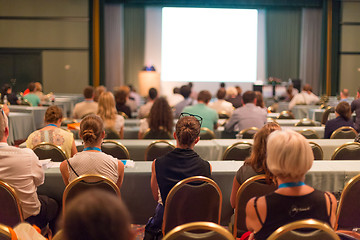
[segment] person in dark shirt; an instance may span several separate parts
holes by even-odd
[[[350,106],[348,102],[342,101],[336,107],[335,112],[336,118],[328,121],[326,122],[325,129],[324,137],[325,139],[329,139],[334,131],[339,128],[345,126],[353,127],[354,129],[354,124],[352,120],[351,119],[351,111]]]
[[[10,105],[15,105],[20,104],[20,102],[17,97],[15,93],[12,92],[12,89],[10,85],[8,84],[4,84],[2,88],[1,95],[1,102],[4,102],[4,97],[6,96],[8,103],[12,104]]]
[[[357,92],[357,94],[356,98],[351,104],[351,111],[356,113],[356,118],[354,126],[356,131],[360,132],[360,87]]]

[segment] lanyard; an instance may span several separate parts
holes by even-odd
[[[57,125],[55,124],[47,124],[47,126],[52,126],[57,127]]]
[[[278,189],[282,188],[291,187],[296,187],[305,185],[305,183],[301,181],[299,182],[293,182],[283,183],[278,186]]]
[[[96,147],[86,147],[88,148],[84,148],[83,151],[95,150],[96,151],[102,152],[100,148]]]

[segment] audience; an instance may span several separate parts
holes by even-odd
[[[266,164],[266,154],[267,140],[269,135],[273,132],[277,130],[281,130],[281,128],[278,124],[274,123],[268,123],[256,133],[254,137],[254,141],[252,149],[251,154],[244,162],[244,164],[240,167],[235,176],[233,180],[233,185],[230,200],[231,206],[235,209],[236,202],[236,198],[237,192],[240,186],[248,179],[254,176],[262,174],[266,174],[267,181],[270,181],[273,177],[272,173],[269,170]]]
[[[359,132],[360,132],[360,87],[357,92],[356,99],[351,104],[351,111],[356,113],[356,118],[354,126],[356,131]]]
[[[94,99],[92,99],[96,102],[98,102],[98,100],[100,96],[102,93],[107,91],[106,87],[102,85],[98,86],[97,86],[94,91]]]
[[[32,106],[39,106],[40,104],[40,98],[36,95],[35,90],[35,84],[36,83],[32,82],[28,84],[29,93],[24,96],[24,99],[28,101]]]
[[[69,158],[73,156],[77,151],[75,144],[74,138],[72,133],[67,131],[60,128],[63,116],[62,111],[59,107],[53,105],[48,108],[45,113],[45,122],[46,126],[41,129],[37,130],[29,135],[28,139],[26,141],[26,146],[31,149],[37,145],[43,142],[51,143],[55,145],[60,147],[65,153],[66,157]]]
[[[42,101],[49,101],[49,97],[48,95],[44,95],[42,87],[42,84],[40,82],[36,82],[34,83],[35,85],[35,89],[34,94],[38,96],[41,102]]]
[[[80,119],[86,116],[87,115],[94,114],[96,113],[98,108],[98,104],[93,100],[94,98],[94,90],[92,86],[88,86],[84,89],[83,93],[85,100],[82,102],[76,104],[73,110],[73,114],[72,117],[76,119]]]
[[[183,96],[184,100],[175,105],[174,110],[175,108],[175,118],[179,118],[180,115],[183,110],[186,106],[193,105],[194,100],[191,97],[190,99],[191,89],[188,85],[182,85],[180,89],[180,94]]]
[[[131,228],[130,214],[121,200],[112,194],[103,190],[95,189],[93,190],[89,190],[75,197],[66,208],[62,223],[63,231],[63,236],[65,240],[131,240],[135,239],[135,235]]]
[[[117,112],[115,106],[115,102],[114,95],[110,92],[105,92],[100,95],[98,103],[98,108],[97,115],[103,120],[105,129],[113,132],[119,135],[119,138],[123,138],[124,133],[123,131],[125,120],[123,116],[117,114]]]
[[[330,193],[317,190],[309,186],[304,184],[305,175],[312,165],[314,158],[312,150],[306,139],[300,134],[293,131],[274,131],[269,137],[267,147],[267,156],[266,163],[270,171],[276,178],[279,185],[278,189],[274,192],[265,196],[253,198],[247,203],[246,210],[246,224],[248,229],[253,233],[256,240],[268,239],[266,238],[278,228],[293,221],[312,218],[322,221],[334,227],[336,217],[335,215],[337,204],[335,197]]]
[[[259,128],[263,127],[267,120],[267,110],[256,106],[256,95],[254,91],[247,91],[243,94],[242,101],[244,105],[237,109],[235,109],[232,115],[228,121],[225,126],[225,130],[229,132],[234,131],[240,131],[251,127],[255,127]]]
[[[164,97],[158,97],[155,101],[151,108],[150,113],[148,117],[140,120],[139,139],[141,139],[144,137],[144,133],[149,129],[150,131],[148,134],[151,139],[166,139],[170,138],[166,135],[171,135],[173,131],[173,113],[167,101]]]
[[[226,91],[227,95],[226,101],[231,102],[234,108],[238,108],[242,106],[242,97],[239,93],[235,87],[228,87]]]
[[[209,107],[215,110],[218,114],[221,113],[225,113],[230,117],[232,114],[234,110],[233,106],[230,102],[226,101],[225,102],[226,91],[224,88],[220,88],[217,92],[217,96],[216,94],[217,100],[211,103],[209,103]]]
[[[170,106],[173,107],[180,102],[184,100],[184,98],[180,93],[180,88],[176,87],[174,89],[173,87],[173,92],[172,94],[168,96],[168,101]]]
[[[6,96],[8,103],[10,103],[12,105],[16,105],[22,103],[18,99],[15,93],[12,92],[12,87],[8,84],[4,84],[2,88],[1,95],[1,102],[4,103],[4,97]]]
[[[213,109],[212,109],[207,106],[209,102],[211,99],[211,95],[209,91],[205,90],[202,90],[198,95],[197,104],[192,106],[188,106],[183,109],[183,112],[195,115],[202,117],[202,123],[201,127],[204,127],[209,129],[212,131],[217,128],[218,124],[218,116],[217,112]]]
[[[84,150],[76,154],[71,158],[62,162],[60,168],[63,180],[66,185],[78,177],[85,174],[99,174],[111,179],[121,189],[124,173],[124,166],[121,161],[113,157],[102,152],[100,147],[105,136],[104,125],[102,120],[99,116],[93,115],[89,115],[82,120],[80,126],[80,137],[83,141],[84,145]],[[101,101],[101,96],[99,100]]]
[[[129,89],[126,87],[121,87],[114,91],[116,106],[116,108],[118,112],[122,112],[124,113],[130,118],[132,117],[132,113],[130,108],[127,104],[126,106],[127,99],[129,98],[129,93],[127,90]]]
[[[138,115],[138,118],[144,118],[148,117],[149,114],[152,106],[157,97],[158,94],[156,89],[154,88],[150,88],[148,94],[148,100],[146,104],[140,107]]]
[[[324,136],[325,139],[329,139],[334,131],[339,128],[345,126],[353,127],[354,129],[354,124],[351,118],[351,108],[348,102],[344,101],[341,101],[336,107],[335,112],[336,118],[334,119],[328,120],[325,125],[325,129]]]
[[[194,176],[200,176],[211,177],[211,167],[209,163],[201,158],[193,149],[195,145],[200,139],[199,135],[201,126],[199,121],[194,117],[186,116],[180,118],[177,123],[174,137],[176,140],[176,149],[165,155],[153,161],[152,165],[151,186],[153,197],[158,203],[154,217],[150,218],[146,226],[144,239],[147,239],[149,233],[156,233],[161,232],[164,206],[166,201],[167,196],[172,187],[174,186],[180,181],[186,178]]]
[[[133,100],[136,104],[136,107],[140,106],[141,102],[141,96],[138,94],[133,86],[133,85],[130,84],[129,86],[128,84],[129,90],[130,88],[129,99]]]
[[[32,150],[25,148],[20,148],[9,146],[7,143],[7,139],[9,135],[9,130],[7,117],[1,111],[0,116],[0,179],[8,184],[13,188],[14,188],[19,199],[25,221],[34,224],[40,228],[44,228],[48,223],[53,221],[56,218],[58,210],[58,205],[56,201],[44,195],[37,195],[37,187],[44,183],[44,171],[38,158]]]
[[[311,86],[309,84],[305,84],[302,91],[298,94],[295,95],[289,103],[289,107],[290,111],[295,105],[308,105],[317,104],[319,101],[319,97],[318,97],[313,93],[312,92]]]
[[[347,103],[351,104],[352,100],[350,99],[349,98],[349,90],[347,89],[343,89],[340,93],[340,102],[343,101],[347,102]]]

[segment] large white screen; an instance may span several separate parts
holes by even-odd
[[[162,13],[161,76],[161,81],[176,81],[209,82],[213,81],[218,82],[252,82],[256,80],[257,66],[257,10],[239,9],[184,8],[163,8]]]

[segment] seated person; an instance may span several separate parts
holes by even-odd
[[[254,143],[252,148],[251,155],[245,160],[243,165],[239,169],[236,174],[233,180],[233,185],[231,194],[230,201],[232,208],[235,208],[236,202],[236,198],[237,192],[240,186],[248,179],[256,175],[265,174],[269,182],[273,177],[270,171],[269,171],[265,162],[266,160],[266,153],[267,139],[271,132],[282,129],[277,123],[267,123],[264,127],[259,130],[254,136]]]
[[[98,108],[97,115],[100,116],[104,123],[104,125],[105,129],[115,133],[116,137],[112,137],[115,138],[123,138],[123,134],[124,134],[123,130],[125,122],[125,121],[124,117],[118,114],[116,109],[115,106],[115,100],[114,95],[110,92],[105,92],[100,95],[98,103]],[[109,136],[106,137],[109,138]]]
[[[94,89],[94,99],[92,99],[96,102],[98,102],[98,100],[100,96],[102,93],[107,91],[106,87],[102,85],[98,86]]]
[[[148,92],[148,96],[146,104],[140,107],[138,115],[138,119],[139,117],[140,119],[148,117],[149,114],[152,106],[158,95],[158,93],[156,89],[154,88],[150,88]]]
[[[226,91],[227,97],[226,96],[226,101],[230,102],[233,106],[234,108],[238,108],[242,106],[242,97],[241,92],[242,90],[240,88],[240,94],[239,91],[235,88],[237,87],[228,87]]]
[[[92,114],[96,114],[98,106],[97,102],[94,101],[94,90],[92,86],[89,86],[84,89],[83,93],[85,100],[81,102],[76,104],[73,110],[72,117],[76,119],[80,119],[87,115]]]
[[[173,117],[173,113],[167,101],[164,97],[161,97],[156,99],[151,109],[148,118],[140,119],[140,127],[138,136],[140,140],[143,138],[146,131],[150,129],[152,135],[151,139],[164,139],[164,134],[160,134],[164,132],[164,131],[169,133],[170,136],[173,131],[173,124],[174,126]],[[169,139],[166,136],[165,139]]]
[[[46,111],[45,116],[45,122],[46,126],[30,134],[26,142],[26,146],[31,149],[37,145],[43,142],[51,143],[60,147],[64,151],[67,158],[72,157],[77,151],[75,144],[74,138],[72,133],[67,131],[60,128],[63,115],[62,114],[62,110],[54,105],[49,107]]]
[[[36,95],[35,90],[36,92],[36,87],[34,82],[32,82],[28,84],[29,93],[24,96],[24,99],[28,101],[31,105],[32,106],[39,106],[40,104],[40,98]]]
[[[127,87],[121,87],[116,90],[115,90],[114,94],[116,106],[116,109],[118,113],[121,112],[125,113],[130,119],[132,116],[132,112],[129,106],[126,104],[129,97],[129,92]]]
[[[354,128],[354,124],[351,118],[351,108],[348,102],[344,101],[341,101],[336,107],[335,112],[336,118],[334,119],[328,120],[325,125],[325,129],[324,136],[325,139],[329,139],[334,131],[339,128],[344,126],[348,126]]]
[[[21,205],[25,221],[34,224],[40,228],[44,228],[48,223],[52,223],[51,226],[52,228],[58,212],[58,205],[56,201],[44,195],[37,195],[37,187],[44,183],[45,176],[40,162],[38,158],[32,150],[25,148],[20,148],[9,146],[7,143],[7,139],[9,135],[9,130],[7,118],[0,110],[0,172],[0,179],[8,184],[15,189]]]
[[[120,189],[122,184],[124,173],[124,166],[121,161],[111,156],[106,154],[101,151],[101,145],[105,135],[103,122],[100,117],[93,115],[89,115],[82,120],[80,124],[80,136],[84,143],[84,150],[78,153],[68,160],[63,161],[60,166],[60,169],[64,183],[66,185],[73,180],[78,177],[85,174],[100,174],[112,180]]]
[[[216,94],[218,100],[211,103],[209,103],[209,107],[217,111],[218,115],[220,113],[226,113],[229,118],[232,114],[234,110],[233,104],[229,102],[224,100],[226,95],[226,91],[224,88],[220,88],[217,92],[217,96]]]
[[[175,118],[179,118],[180,114],[184,111],[183,110],[186,106],[193,105],[193,104],[195,101],[190,97],[191,91],[191,89],[189,85],[184,85],[180,87],[180,93],[183,97],[185,99],[177,103],[174,107],[174,114]]]
[[[154,232],[160,231],[162,224],[164,207],[168,193],[178,182],[186,178],[194,176],[200,176],[211,177],[211,167],[209,163],[201,158],[193,149],[195,145],[200,139],[199,135],[200,133],[200,122],[195,117],[187,116],[179,119],[176,125],[176,130],[173,137],[176,139],[176,149],[159,158],[154,160],[152,164],[151,186],[153,197],[158,203],[156,210],[155,216],[150,219],[145,229],[145,236],[146,238],[147,231]]]
[[[252,232],[256,240],[264,240],[279,227],[294,221],[312,218],[326,223],[333,227],[335,223],[337,202],[334,196],[330,193],[317,190],[309,186],[304,183],[305,175],[311,167],[314,159],[312,150],[306,139],[300,133],[289,130],[287,131],[276,131],[270,134],[267,146],[267,156],[266,163],[270,171],[276,178],[279,185],[278,189],[274,192],[265,196],[253,198],[247,203],[246,210],[246,223],[248,230]]]
[[[93,190],[89,190],[75,197],[66,208],[63,220],[61,224],[62,226],[64,239],[71,240],[100,240],[98,239],[107,240],[135,240],[135,235],[131,228],[130,215],[122,201],[112,194],[103,190],[95,189]]]
[[[317,104],[319,101],[319,97],[314,94],[310,85],[309,84],[305,84],[302,91],[294,96],[290,102],[289,103],[289,107],[288,105],[289,110],[293,110],[291,109],[296,105],[308,105]]]
[[[12,92],[12,89],[10,85],[8,84],[4,84],[2,88],[1,95],[1,102],[4,103],[4,97],[6,96],[8,103],[10,103],[12,105],[16,105],[21,103],[21,101],[17,98],[16,94]]]

